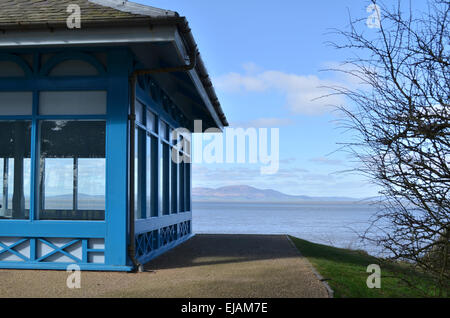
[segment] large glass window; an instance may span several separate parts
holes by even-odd
[[[84,210],[105,211],[105,194],[104,190],[106,187],[106,179],[105,158],[80,158],[77,165],[75,162],[75,169],[78,168],[78,181],[77,196],[78,200],[76,201],[78,210]]]
[[[158,168],[157,154],[158,148],[158,139],[152,135],[148,135],[147,138],[147,166],[146,164],[147,172],[146,174],[147,178],[147,217],[158,217],[158,202],[157,198],[158,188],[158,178],[157,180]]]
[[[160,215],[166,215],[170,214],[169,206],[170,206],[169,202],[170,190],[170,169],[169,171],[170,158],[169,145],[163,141],[161,141],[160,170],[160,186],[159,190],[160,196],[159,194],[160,206]]]
[[[191,163],[186,163],[185,166],[185,171],[186,177],[185,175],[186,189],[185,194],[186,198],[185,201],[186,211],[191,211]]]
[[[31,166],[30,162],[31,144],[31,121],[0,121],[0,219],[25,219],[29,218],[30,186]]]
[[[105,121],[90,121],[57,120],[53,121],[39,121],[40,144],[39,197],[40,202],[39,219],[44,220],[105,220],[105,173],[106,169],[105,150],[105,140],[106,126]]]
[[[186,149],[189,145],[184,146],[182,150],[178,148],[181,137],[177,140],[171,140],[171,134],[174,128],[166,122],[146,108],[144,104],[136,102],[136,125],[137,125],[135,146],[136,151],[135,160],[135,194],[136,219],[156,217],[190,211],[190,164],[184,163],[178,163],[172,160],[172,152],[178,153],[184,157],[189,156],[189,151]],[[143,141],[145,135],[145,143]]]
[[[184,212],[185,210],[185,164],[186,163],[183,162],[179,163],[179,210],[180,212]]]
[[[145,170],[145,161],[140,159],[144,156],[145,152],[146,142],[146,132],[139,128],[136,129],[135,142],[135,218],[138,219],[146,218],[146,212],[144,197],[146,196],[145,187],[146,177],[144,172]]]
[[[178,164],[172,160],[171,161],[171,209],[171,213],[177,213],[178,211],[178,184],[177,180],[178,176]]]

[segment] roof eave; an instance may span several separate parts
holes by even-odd
[[[176,26],[184,44],[186,46],[189,53],[198,51],[196,43],[186,18],[177,16],[171,16],[151,17],[143,16],[142,18],[122,19],[114,19],[114,27],[128,27],[147,26],[150,28],[157,25],[172,25]],[[208,97],[209,101],[221,122],[221,128],[229,126],[228,122],[219,101],[204,62],[200,54],[198,54],[197,62],[195,70]],[[56,30],[67,29],[66,21],[47,23],[49,22],[28,23],[0,24],[0,32],[35,30]],[[108,27],[112,21],[93,20],[83,21],[83,29],[91,28]],[[208,102],[206,107],[209,109]]]

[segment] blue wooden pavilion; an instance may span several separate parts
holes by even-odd
[[[171,159],[173,153],[190,158],[189,136],[172,138],[172,130],[182,127],[192,131],[194,120],[202,120],[203,129],[214,127],[221,129],[228,124],[185,18],[174,12],[117,0],[12,0],[0,2],[0,268],[47,269],[66,269],[69,264],[78,264],[82,270],[101,270],[130,271],[192,236],[191,187],[191,165],[188,161],[176,162]],[[80,8],[81,28],[70,28],[66,21],[72,18],[74,4]]]

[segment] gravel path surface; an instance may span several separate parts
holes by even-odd
[[[246,297],[270,297],[328,297],[327,290],[314,274],[309,264],[290,243],[285,235],[198,235],[188,241],[145,265],[146,272],[137,274],[110,272],[82,272],[81,289],[67,289],[66,284],[68,273],[61,271],[11,270],[0,270],[0,297],[177,297],[217,297],[221,298]]]

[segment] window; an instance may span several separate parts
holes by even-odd
[[[170,141],[171,133],[174,128],[146,108],[141,102],[136,102],[136,138],[135,145],[136,149],[135,156],[135,207],[136,219],[140,219],[164,216],[181,212],[190,211],[190,165],[183,163],[177,163],[172,160],[172,155],[173,151],[185,157],[190,151],[186,149],[177,149],[177,144],[180,140]],[[185,148],[191,146],[186,144]]]
[[[90,121],[56,120],[54,121],[43,121],[39,122],[40,141],[39,145],[40,151],[39,196],[40,200],[39,219],[44,220],[105,220],[105,173],[106,169],[105,150],[105,141],[106,125],[104,121]]]
[[[105,158],[79,158],[75,164],[78,169],[78,179],[77,196],[78,200],[76,201],[78,210],[83,210],[87,211],[91,210],[98,211],[105,211],[105,193],[101,190],[106,188],[106,179]]]
[[[141,124],[144,125],[145,125],[145,114],[144,112],[145,106],[141,103],[137,101],[135,105],[136,122]]]
[[[191,163],[186,163],[185,166],[185,171],[186,177],[185,175],[186,188],[186,192],[185,193],[186,197],[185,201],[186,211],[191,211]]]
[[[177,213],[178,211],[178,184],[177,180],[178,176],[178,167],[179,165],[172,160],[170,160],[171,164],[171,192],[171,213]]]
[[[191,136],[187,138],[183,138],[183,153],[184,155],[188,160],[189,161],[184,163],[184,183],[185,191],[184,193],[185,197],[184,208],[185,206],[185,211],[191,211],[191,168],[192,164],[190,163],[191,157],[191,140],[192,136]]]
[[[180,136],[178,144],[182,146],[178,155],[184,159],[179,164],[179,180],[178,178],[179,186],[179,210],[182,212],[191,211],[191,163],[189,163],[190,157],[190,138],[186,138],[186,136]]]
[[[152,135],[148,135],[147,138],[147,161],[146,166],[147,170],[146,174],[147,178],[147,217],[158,217],[158,202],[157,198],[158,188],[158,180],[157,176],[158,172],[158,163],[157,159],[158,151],[158,139]]]
[[[185,164],[186,163],[182,162],[180,163],[179,164],[179,211],[181,212],[185,212]]]
[[[169,140],[168,131],[168,127],[166,123],[162,121],[160,121],[160,124],[159,133],[162,138],[167,141]]]
[[[149,131],[157,133],[156,132],[156,116],[152,113],[149,111],[147,111],[147,121],[146,119],[147,128]]]
[[[170,206],[169,202],[170,192],[170,172],[169,168],[170,160],[169,145],[162,140],[160,146],[161,151],[160,160],[160,186],[159,190],[160,210],[160,215],[166,215],[170,214]]]
[[[140,128],[136,129],[135,144],[135,218],[138,219],[146,218],[146,211],[144,199],[144,196],[146,196],[145,187],[146,178],[145,175],[145,161],[140,159],[144,156],[145,152],[146,142],[146,132]]]
[[[27,219],[29,215],[31,163],[30,157],[31,149],[31,121],[0,121],[0,215],[0,219]]]

